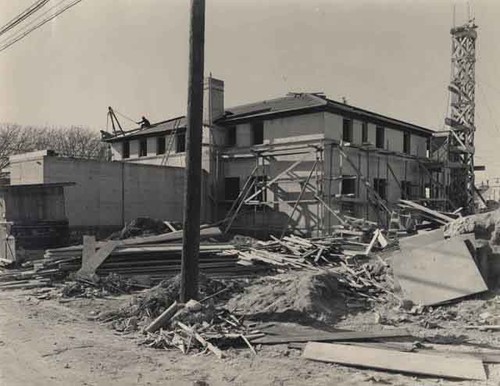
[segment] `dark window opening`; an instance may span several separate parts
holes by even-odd
[[[260,121],[252,123],[251,128],[252,126],[253,145],[263,144],[264,140],[264,123],[263,121]]]
[[[124,141],[122,145],[122,158],[125,159],[130,158],[130,141],[126,140],[128,141]]]
[[[141,139],[139,142],[139,157],[143,157],[147,156],[147,139]]]
[[[344,195],[355,195],[356,193],[356,177],[354,176],[344,175],[342,176],[341,187],[341,194]]]
[[[227,129],[227,146],[235,146],[236,144],[236,126],[232,126]]]
[[[258,192],[260,193],[253,198],[252,197],[252,201],[256,201],[263,202],[267,201],[267,189],[265,188],[267,181],[267,176],[255,176],[257,177],[253,177],[253,184],[252,195]]]
[[[237,198],[240,193],[240,178],[238,177],[226,177],[225,180],[225,200],[232,200],[230,201],[237,199]]]
[[[186,133],[180,133],[176,135],[176,153],[180,153],[185,152],[186,148]]]
[[[362,143],[367,143],[368,141],[368,126],[367,122],[363,122],[362,125]]]
[[[166,141],[165,137],[158,137],[157,140],[157,146],[156,153],[157,155],[164,154],[165,154],[166,150]]]
[[[352,142],[353,140],[353,121],[349,119],[343,119],[343,135],[342,137],[343,141],[348,142]]]
[[[386,199],[386,186],[387,184],[386,179],[375,178],[374,181],[373,188],[378,194],[382,199]]]
[[[376,129],[376,147],[379,148],[384,148],[385,136],[385,131],[384,127],[382,127],[378,126]]]
[[[410,181],[402,181],[401,184],[401,198],[406,199],[412,199],[412,185]]]
[[[407,154],[410,154],[411,150],[411,137],[410,133],[406,132],[404,133],[403,142],[403,152]]]

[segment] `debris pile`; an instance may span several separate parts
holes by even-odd
[[[130,293],[135,290],[141,289],[144,287],[130,279],[124,279],[117,274],[111,273],[105,277],[97,277],[94,281],[78,278],[74,281],[66,281],[61,289],[61,296],[66,298],[73,297],[92,298],[99,297],[105,297],[110,295],[125,294]]]
[[[240,259],[248,261],[270,264],[276,267],[278,272],[284,272],[289,269],[305,269],[317,271],[322,269],[335,266],[342,262],[347,262],[354,256],[368,256],[374,249],[381,250],[387,246],[388,242],[378,228],[370,232],[339,229],[330,237],[306,239],[294,235],[286,236],[281,239],[272,236],[272,241],[259,241],[255,247],[242,248],[239,252]],[[368,243],[361,242],[367,237],[372,241]]]

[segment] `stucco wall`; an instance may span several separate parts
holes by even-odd
[[[182,221],[183,211],[184,169],[158,166],[116,162],[105,162],[54,157],[42,157],[35,163],[40,162],[44,165],[43,170],[33,165],[31,161],[22,167],[17,166],[11,170],[12,183],[20,184],[74,182],[74,186],[65,187],[66,213],[70,226],[116,226],[140,216],[147,216],[174,221]],[[202,217],[203,221],[208,221],[209,214],[206,196],[203,194],[203,204]],[[203,191],[207,191],[205,187],[206,176],[204,174]],[[17,170],[23,170],[23,175],[18,174]]]

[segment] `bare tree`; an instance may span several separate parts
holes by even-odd
[[[99,134],[88,128],[76,127],[63,128],[22,126],[15,124],[4,124],[0,126],[0,169],[7,167],[9,156],[26,152],[49,149],[54,151],[61,156],[79,158],[105,160],[110,160],[110,154],[108,146],[100,140]]]

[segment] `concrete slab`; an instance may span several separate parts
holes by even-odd
[[[416,235],[402,238],[399,241],[400,249],[405,252],[417,247],[421,247],[431,243],[439,241],[444,240],[444,228],[440,228],[434,230],[420,233]]]
[[[462,237],[425,244],[426,245],[408,250],[394,256],[393,263],[394,273],[406,298],[417,304],[428,305],[434,305],[484,291],[488,289],[474,260]]]

